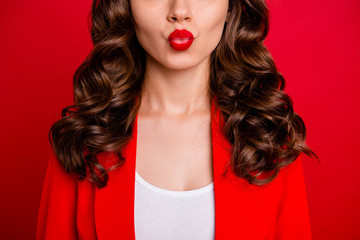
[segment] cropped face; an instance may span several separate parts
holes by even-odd
[[[167,68],[180,70],[193,67],[207,59],[218,44],[221,38],[228,11],[228,0],[130,0],[131,9],[135,22],[135,29],[137,37],[140,43],[150,57]]]

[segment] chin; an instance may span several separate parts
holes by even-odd
[[[197,57],[183,56],[176,56],[178,57],[171,56],[164,61],[160,61],[160,65],[161,64],[167,68],[169,69],[178,70],[184,70],[189,69],[195,67],[203,62],[206,58],[207,57],[203,58],[198,56]]]
[[[163,66],[169,69],[176,70],[184,70],[189,69],[193,67],[194,67],[200,63],[196,63],[188,61],[183,61],[185,62],[178,62],[174,63],[172,62],[164,63]]]

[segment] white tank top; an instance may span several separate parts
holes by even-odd
[[[135,232],[136,240],[190,240],[194,239],[199,240],[214,240],[215,232],[214,188],[213,183],[198,189],[186,191],[173,191],[157,187],[147,182],[136,172],[135,183],[135,197],[134,212]]]

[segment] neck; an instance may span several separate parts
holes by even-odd
[[[206,59],[194,67],[185,69],[169,69],[162,65],[150,56],[147,54],[143,86],[141,97],[141,107],[142,111],[150,112],[154,113],[155,112],[168,115],[186,115],[201,111],[209,111],[211,106],[210,105],[209,76],[210,66],[210,58]]]

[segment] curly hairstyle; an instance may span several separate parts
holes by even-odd
[[[225,137],[231,144],[232,152],[229,164],[236,176],[246,179],[250,184],[261,185],[271,182],[277,175],[281,168],[293,162],[302,152],[310,156],[317,156],[305,143],[306,130],[303,120],[294,112],[291,98],[284,92],[285,80],[277,68],[271,55],[263,43],[268,33],[269,25],[269,15],[265,0],[229,0],[230,16],[225,24],[222,37],[218,45],[211,54],[209,87],[212,99],[216,99],[216,104],[225,123],[222,130]],[[55,154],[60,162],[68,172],[75,172],[82,181],[89,171],[89,180],[99,188],[106,187],[109,171],[119,166],[125,161],[121,151],[132,136],[133,124],[140,105],[145,62],[145,51],[138,42],[134,28],[134,21],[131,12],[129,0],[93,0],[91,14],[91,36],[94,48],[74,74],[73,82],[74,90],[74,104],[63,109],[61,119],[54,123],[49,133],[49,139]],[[116,164],[106,169],[98,160],[96,155],[103,152],[113,152],[118,156]],[[268,178],[257,178],[263,173],[272,173]]]

